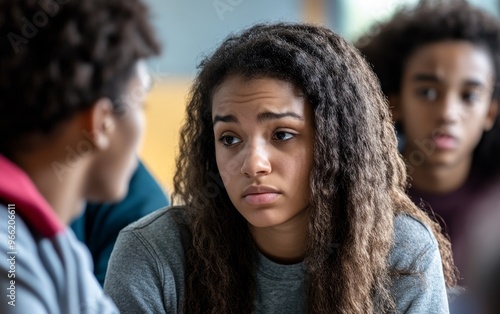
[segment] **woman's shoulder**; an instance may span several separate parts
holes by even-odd
[[[394,223],[394,245],[391,254],[391,264],[398,268],[402,267],[404,268],[409,266],[414,263],[416,259],[425,255],[431,251],[438,251],[438,243],[430,227],[421,221],[407,214],[399,214],[395,216]]]
[[[181,297],[184,278],[184,263],[185,249],[189,242],[189,235],[186,220],[187,216],[183,207],[167,207],[158,210],[129,225],[120,232],[110,260],[105,282],[105,291],[115,302],[122,312],[137,313],[150,309],[151,313],[162,312],[168,308],[177,313],[176,306]]]
[[[418,241],[426,244],[437,243],[432,231],[428,225],[416,218],[408,214],[400,213],[395,216],[394,221],[394,230],[395,242],[413,242]]]
[[[122,238],[129,238],[128,234],[133,235],[134,238],[137,238],[155,247],[160,247],[166,244],[170,246],[174,244],[174,243],[185,244],[189,236],[186,208],[179,206],[170,206],[158,210],[125,227],[120,233]]]
[[[429,226],[417,219],[407,214],[399,214],[395,217],[394,224],[394,246],[390,258],[390,268],[393,273],[393,277],[391,286],[391,290],[395,299],[398,313],[448,313],[448,308],[444,276],[442,266],[438,244]]]
[[[164,230],[168,229],[171,230],[175,230],[181,228],[187,224],[187,214],[185,208],[181,206],[169,206],[157,210],[145,216],[124,228],[123,231],[133,231],[146,232],[150,230]]]

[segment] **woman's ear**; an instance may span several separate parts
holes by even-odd
[[[97,150],[104,150],[109,146],[110,140],[110,136],[113,132],[115,127],[113,108],[112,102],[107,98],[100,98],[88,109],[84,113],[84,126],[83,135],[95,146]]]
[[[498,100],[494,99],[491,103],[489,108],[487,116],[485,121],[484,130],[487,131],[491,130],[497,118],[498,112]]]
[[[401,112],[400,97],[398,94],[393,93],[388,96],[389,107],[391,111],[394,123],[395,122],[401,122],[401,118],[402,114]]]

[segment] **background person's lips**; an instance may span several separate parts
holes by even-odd
[[[448,150],[457,148],[458,144],[458,142],[457,138],[447,134],[439,134],[441,135],[434,136],[432,139],[436,147],[436,149],[444,150]]]

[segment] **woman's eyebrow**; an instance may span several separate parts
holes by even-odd
[[[262,112],[257,115],[257,122],[261,122],[269,120],[275,120],[284,118],[289,117],[303,121],[304,117],[296,113],[292,112],[277,113],[273,112]],[[213,125],[214,125],[218,122],[224,122],[228,123],[230,122],[234,123],[238,123],[238,119],[233,115],[227,115],[221,116],[216,114],[213,120]]]
[[[233,115],[225,115],[223,116],[217,115],[216,114],[213,120],[213,125],[214,125],[218,122],[230,122],[237,123],[238,121],[238,119]]]
[[[304,120],[304,117],[296,113],[292,112],[277,113],[273,112],[262,112],[264,113],[259,113],[257,116],[257,120],[258,122],[262,122],[268,120],[275,120],[287,117],[291,117],[302,121]]]

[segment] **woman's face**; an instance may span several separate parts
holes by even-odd
[[[310,195],[309,178],[313,163],[313,144],[314,134],[311,108],[293,85],[284,81],[262,77],[247,80],[241,76],[234,75],[227,78],[214,92],[212,107],[212,116],[217,166],[228,194],[235,207],[252,226],[262,228],[290,224],[306,215]]]

